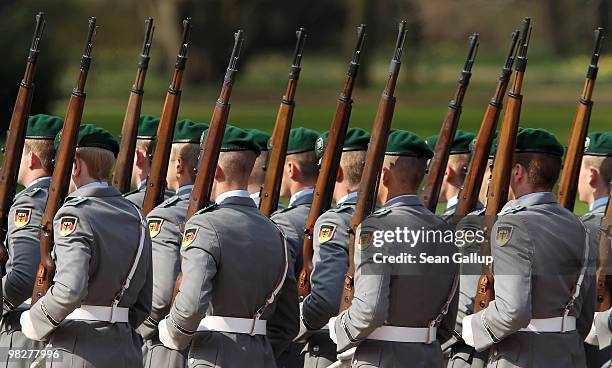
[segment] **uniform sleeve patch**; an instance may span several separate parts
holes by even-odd
[[[30,222],[31,216],[31,209],[19,208],[15,210],[14,219],[14,224],[16,228],[20,228],[25,226]]]
[[[335,233],[336,227],[335,225],[323,224],[320,228],[318,235],[318,239],[319,243],[324,243],[332,239]]]
[[[360,233],[356,241],[356,245],[359,250],[364,250],[368,248],[373,242],[373,231],[360,231]]]
[[[77,224],[78,220],[76,217],[70,216],[65,216],[60,219],[60,225],[59,234],[62,236],[67,236],[73,233],[77,228]]]
[[[197,227],[193,227],[185,230],[183,236],[182,242],[182,246],[186,248],[194,242],[197,236],[198,231]]]
[[[161,231],[162,225],[164,221],[163,219],[159,218],[150,218],[148,221],[148,225],[150,236],[151,238],[155,238]]]
[[[497,245],[502,246],[506,245],[511,238],[513,231],[513,227],[511,226],[506,225],[504,226],[499,226],[497,229],[495,236],[495,240],[497,244]]]

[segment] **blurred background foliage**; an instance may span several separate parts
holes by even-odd
[[[554,132],[562,142],[566,141],[592,50],[594,29],[599,25],[609,29],[612,10],[609,0],[321,0],[317,1],[235,0],[1,0],[0,5],[0,46],[3,64],[0,70],[0,129],[6,130],[23,70],[37,11],[46,11],[48,23],[41,46],[33,113],[46,112],[63,116],[76,76],[89,16],[96,16],[100,27],[95,41],[94,58],[87,87],[88,97],[83,120],[101,125],[118,134],[136,69],[144,31],[144,18],[154,16],[156,28],[151,55],[152,59],[146,85],[143,112],[159,115],[178,49],[183,17],[193,17],[193,31],[179,116],[207,122],[217,97],[236,29],[243,28],[246,34],[246,46],[232,101],[230,121],[238,125],[271,131],[279,101],[284,90],[297,27],[305,27],[308,34],[304,52],[294,125],[305,125],[322,131],[328,129],[354,43],[356,26],[361,23],[369,25],[351,122],[352,126],[371,127],[380,93],[386,79],[387,67],[399,20],[409,21],[409,34],[404,53],[394,126],[415,131],[424,136],[438,132],[464,61],[470,33],[480,33],[480,48],[473,71],[472,83],[465,99],[461,128],[477,131],[487,103],[493,92],[512,32],[526,15],[532,17],[534,29],[524,90],[522,125],[546,127]],[[590,130],[610,130],[612,109],[612,56],[602,55]],[[612,48],[606,39],[604,53]]]

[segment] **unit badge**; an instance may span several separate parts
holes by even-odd
[[[329,240],[332,239],[335,233],[336,227],[335,225],[329,225],[326,224],[322,225],[319,231],[318,238],[319,243],[324,243]]]
[[[164,220],[160,218],[152,218],[148,220],[148,226],[151,239],[152,238],[156,237],[160,232]]]
[[[513,227],[511,226],[499,226],[497,229],[496,233],[495,238],[496,243],[500,246],[502,246],[506,245],[511,238],[513,231]]]
[[[356,244],[357,248],[361,250],[364,250],[370,246],[373,242],[373,232],[371,231],[360,231],[358,238],[357,236]]]
[[[71,234],[75,231],[77,227],[77,223],[78,219],[75,217],[69,216],[65,216],[60,219],[60,227],[59,232],[61,236],[66,236]]]
[[[182,244],[183,247],[187,247],[191,244],[193,243],[197,236],[198,229],[197,227],[193,227],[185,230],[183,235]]]
[[[17,209],[15,210],[14,219],[14,224],[16,228],[20,228],[25,226],[30,222],[31,216],[31,210],[29,209]]]

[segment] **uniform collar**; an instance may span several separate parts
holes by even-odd
[[[257,192],[252,193],[249,195],[254,201],[258,201],[260,197],[260,193],[259,191]]]
[[[51,177],[49,176],[43,176],[33,181],[28,185],[24,188],[26,189],[35,188],[37,187],[48,186],[51,180]]]
[[[392,198],[388,200],[383,206],[385,208],[399,206],[403,205],[404,206],[412,206],[423,205],[421,198],[413,194],[408,195],[400,195]]]
[[[77,190],[79,189],[96,188],[105,188],[109,187],[108,183],[104,182],[98,182],[94,181],[94,182],[89,183],[79,187]]]
[[[67,198],[84,197],[104,197],[121,196],[121,193],[115,188],[111,186],[104,182],[93,182],[86,185],[80,187],[76,190],[68,195]]]
[[[193,188],[193,184],[188,184],[190,185],[184,185],[178,188],[175,194],[175,195],[179,196],[186,193],[191,193],[191,192]]]
[[[597,199],[591,204],[589,211],[592,211],[599,208],[599,207],[603,207],[607,206],[609,199],[608,195]]]
[[[217,204],[221,204],[225,201],[231,199],[235,197],[241,198],[245,198],[250,199],[254,206],[254,201],[250,198],[250,194],[248,191],[244,190],[231,190],[226,192],[225,192],[218,195],[215,201]]]
[[[446,209],[448,209],[454,206],[458,203],[458,195],[456,195],[452,197],[447,201]]]
[[[146,184],[147,180],[145,179],[141,181],[140,181],[137,186],[138,191],[141,191],[146,189]]]
[[[312,203],[312,196],[314,192],[314,188],[309,188],[302,190],[292,195],[289,202],[289,206],[293,206],[301,204],[310,203]]]
[[[543,204],[557,203],[556,198],[552,192],[532,192],[524,195],[514,200],[507,202],[503,209],[504,209],[510,206],[520,205],[526,207],[534,205]]]
[[[337,202],[337,207],[338,207],[342,206],[345,202],[349,202],[349,201],[354,202],[356,201],[352,201],[357,198],[358,192],[351,192],[340,198]]]

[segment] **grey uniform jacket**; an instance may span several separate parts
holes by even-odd
[[[231,196],[225,199],[220,204],[207,207],[193,216],[186,225],[181,250],[183,279],[167,320],[168,332],[178,347],[183,348],[191,342],[189,357],[190,366],[249,367],[275,367],[273,352],[267,337],[214,331],[196,332],[198,324],[206,315],[227,317],[252,318],[274,289],[283,269],[283,241],[281,231],[258,210],[250,197]],[[274,304],[266,309],[261,319],[266,320],[274,310]]]
[[[64,320],[70,313],[82,305],[110,306],[129,273],[138,250],[143,223],[137,209],[113,187],[98,188],[79,188],[69,196],[54,218],[54,242],[53,256],[56,266],[54,284],[48,291],[30,310],[30,318],[38,336],[50,336],[50,344],[61,353],[59,361],[51,363],[53,367],[137,367],[142,365],[142,356],[134,329],[150,314],[152,286],[151,243],[148,232],[144,232],[144,240],[142,253],[129,287],[124,293],[118,306],[129,308],[129,323],[112,323],[96,321]]]
[[[2,280],[4,292],[3,299],[3,313],[0,326],[0,367],[28,367],[35,359],[10,359],[8,353],[9,349],[40,349],[44,348],[44,343],[27,339],[21,331],[19,320],[21,313],[29,307],[24,303],[31,295],[40,258],[39,242],[41,217],[45,207],[50,177],[42,177],[16,195],[9,213],[7,235],[5,243],[9,256],[6,269],[7,273]]]
[[[403,230],[447,234],[452,233],[448,225],[424,207],[420,198],[413,196],[401,196],[390,200],[378,211],[363,221],[356,235],[355,262],[355,292],[352,305],[338,316],[335,323],[338,351],[342,352],[352,347],[358,346],[353,361],[354,367],[368,362],[374,367],[433,367],[442,365],[442,352],[437,339],[430,344],[420,343],[407,343],[367,340],[368,335],[382,325],[423,328],[439,317],[444,329],[448,331],[454,323],[456,314],[456,303],[452,303],[455,293],[453,287],[459,268],[453,261],[452,254],[456,252],[454,243],[439,236],[411,243],[394,241],[382,244],[373,243],[377,232]],[[377,254],[396,256],[406,254],[415,255],[415,263],[376,263]],[[445,258],[441,263],[421,261],[421,255]],[[451,305],[446,316],[442,314],[443,306],[451,300]]]
[[[152,210],[147,217],[147,221],[152,242],[153,287],[151,313],[137,330],[145,340],[149,340],[147,356],[144,364],[148,367],[180,367],[184,365],[185,357],[182,353],[167,348],[160,343],[157,334],[158,323],[169,313],[172,302],[172,297],[177,277],[180,271],[180,259],[181,237],[191,193],[191,188],[185,188]]]
[[[552,193],[534,193],[526,197],[509,201],[500,213],[491,233],[491,247],[494,261],[493,268],[495,279],[495,299],[484,309],[473,315],[471,326],[476,349],[480,351],[491,347],[489,366],[502,367],[580,367],[585,365],[582,342],[589,330],[592,321],[595,296],[594,267],[588,267],[578,298],[570,309],[569,315],[577,317],[577,331],[561,333],[538,333],[518,331],[530,323],[531,319],[560,317],[569,301],[583,265],[586,238],[584,226],[572,213],[559,205]],[[588,256],[591,264],[596,261],[597,251],[591,242]]]

